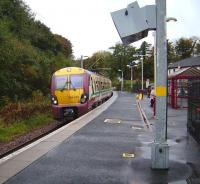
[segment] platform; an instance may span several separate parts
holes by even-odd
[[[82,184],[132,184],[137,183],[142,184],[167,183],[176,184],[193,183],[199,183],[200,169],[200,147],[187,132],[186,126],[187,120],[187,112],[185,109],[175,110],[169,108],[168,113],[168,143],[170,147],[170,166],[169,170],[151,170],[151,144],[154,139],[154,124],[153,110],[149,106],[149,99],[145,97],[144,100],[137,102],[134,94],[123,92],[115,93],[110,100],[89,113],[36,142],[12,156],[12,155],[3,160],[0,160],[0,183],[15,184],[30,184],[34,183],[41,184],[49,183]],[[141,117],[142,110],[148,119],[148,125]],[[142,107],[138,110],[138,102]]]

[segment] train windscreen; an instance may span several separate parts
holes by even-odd
[[[83,76],[79,75],[67,75],[65,76],[56,76],[55,80],[56,82],[56,89],[64,90],[65,89],[78,89],[83,87]]]

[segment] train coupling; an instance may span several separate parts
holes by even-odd
[[[70,108],[65,108],[64,110],[63,108],[63,113],[64,117],[70,117],[74,116],[75,112],[74,113],[74,109]]]

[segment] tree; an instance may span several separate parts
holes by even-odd
[[[124,78],[126,79],[130,79],[130,75],[129,68],[126,66],[129,64],[133,61],[137,59],[136,54],[136,48],[130,45],[126,46],[127,45],[117,44],[116,45],[110,48],[111,49],[113,50],[112,58],[110,63],[111,65],[112,71],[112,75],[116,76],[117,75],[119,74],[118,69],[121,69],[124,73]]]
[[[145,40],[141,45],[139,49],[137,49],[137,53],[140,55],[143,55],[140,58],[142,57],[143,59],[143,66],[144,80],[148,78],[149,79],[153,79],[154,73],[154,51],[152,45],[148,43]],[[138,76],[136,77],[141,78],[141,67],[142,67],[140,62],[138,65]]]
[[[67,58],[72,56],[72,45],[70,41],[62,36],[57,34],[54,34],[54,36],[56,40],[58,43],[56,44],[56,48],[55,48],[57,52],[62,52]]]
[[[174,48],[173,42],[167,41],[167,59],[168,63],[172,63],[175,62],[179,60],[179,58],[176,54],[175,47]]]
[[[194,53],[194,55],[200,55],[200,43],[199,40],[197,44],[196,42]]]
[[[194,40],[193,40],[190,38],[191,39],[181,38],[177,41],[176,40],[175,49],[177,56],[178,54],[179,59],[184,59],[192,56],[192,55],[194,48]]]
[[[3,105],[3,99],[8,98],[12,100],[16,100],[27,99],[31,97],[33,91],[39,90],[45,94],[49,93],[50,80],[53,73],[60,68],[72,65],[71,56],[72,58],[72,46],[69,40],[59,35],[54,35],[47,26],[39,21],[35,21],[30,9],[22,0],[7,0],[3,1],[0,1],[0,42],[1,40],[0,49],[0,82],[1,86],[0,91],[0,97],[1,105]]]

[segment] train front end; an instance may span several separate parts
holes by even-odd
[[[55,119],[61,120],[71,118],[75,119],[75,118],[80,116],[88,111],[88,105],[87,100],[88,102],[87,90],[88,92],[87,85],[87,79],[86,81],[87,76],[85,70],[81,68],[71,67],[67,67],[69,68],[64,68],[55,72],[52,78],[51,89],[51,97],[53,113]]]

